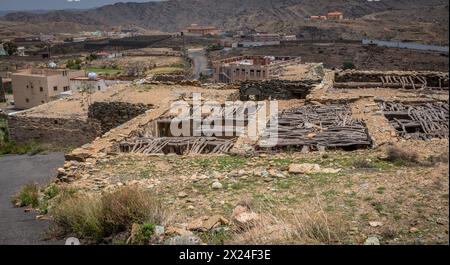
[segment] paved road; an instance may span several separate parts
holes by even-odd
[[[188,51],[188,55],[193,61],[194,70],[193,73],[193,79],[198,80],[200,76],[200,73],[207,74],[208,74],[209,71],[208,66],[208,60],[206,56],[206,53],[204,49],[189,49]]]
[[[51,176],[55,176],[57,168],[62,166],[64,162],[64,155],[61,153],[53,153],[46,155],[26,156],[6,156],[0,157],[0,245],[8,244],[12,245],[47,244],[61,244],[64,242],[56,241],[44,241],[45,233],[48,227],[48,222],[44,221],[39,221],[35,219],[36,213],[30,212],[26,213],[23,209],[13,207],[11,203],[11,198],[24,184],[33,183],[45,184],[51,181]]]

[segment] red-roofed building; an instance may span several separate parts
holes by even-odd
[[[336,11],[335,12],[331,12],[327,14],[327,19],[330,20],[342,20],[344,17],[342,12]]]

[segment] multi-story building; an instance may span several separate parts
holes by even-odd
[[[239,56],[220,60],[213,62],[213,80],[217,83],[232,83],[240,81],[255,80],[266,80],[271,79],[280,73],[284,67],[291,65],[297,65],[301,63],[301,57],[275,56]]]
[[[26,69],[13,74],[12,75],[12,86],[15,105],[16,109],[25,109],[34,107],[38,105],[46,103],[59,97],[60,93],[65,92],[70,90],[70,79],[75,77],[84,76],[84,70],[53,69]]]

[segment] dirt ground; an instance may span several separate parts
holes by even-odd
[[[291,153],[264,155],[250,158],[235,156],[179,156],[165,155],[151,157],[127,154],[102,159],[86,171],[81,180],[74,182],[72,187],[90,191],[112,190],[123,185],[139,185],[155,192],[169,208],[175,211],[188,222],[201,216],[221,215],[226,217],[230,216],[234,208],[240,201],[249,199],[257,203],[278,211],[288,212],[295,209],[310,208],[314,201],[319,201],[332,227],[339,230],[338,244],[362,244],[367,237],[374,235],[380,238],[381,244],[449,244],[448,227],[449,213],[448,209],[449,191],[448,163],[405,165],[385,160],[385,146],[374,150],[364,150],[349,152],[335,151],[324,154],[314,153],[307,154]],[[430,155],[448,154],[448,141],[437,140],[428,142],[401,142],[397,145],[412,152],[421,151],[421,161],[425,163]],[[288,172],[288,166],[292,163],[316,163],[325,168],[341,169],[338,173],[293,174]],[[218,180],[223,186],[222,190],[213,189],[211,185]],[[368,163],[365,168],[359,166],[361,159]],[[368,222],[378,222],[375,227]]]

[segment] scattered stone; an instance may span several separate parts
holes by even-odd
[[[231,217],[233,222],[238,226],[242,228],[248,228],[254,226],[257,220],[261,219],[260,218],[259,214],[250,211],[247,206],[238,205],[233,211],[232,215]]]
[[[189,223],[187,229],[190,231],[204,231],[202,232],[208,231],[216,227],[218,227],[222,225],[228,225],[229,221],[223,217],[219,215],[213,215],[215,216],[208,217],[206,216],[198,218]]]
[[[201,239],[198,237],[194,235],[179,235],[181,236],[176,236],[167,240],[166,239],[165,245],[201,245],[202,243]]]
[[[379,239],[375,236],[370,236],[372,237],[368,237],[364,243],[364,245],[380,245]]]
[[[306,163],[302,163],[304,164],[290,164],[288,170],[289,173],[298,174],[308,174],[319,173],[332,174],[337,173],[341,171],[341,169],[325,168],[321,168],[320,165],[316,164]]]
[[[155,225],[154,234],[159,237],[160,236],[161,236],[165,234],[165,228],[162,226],[157,225],[156,227]]]
[[[369,224],[371,227],[379,227],[383,226],[383,223],[382,222],[374,221],[370,221]]]
[[[187,230],[184,228],[177,227],[171,226],[166,229],[165,234],[170,236],[175,235],[190,235],[194,234],[192,232]]]
[[[222,189],[223,187],[223,185],[219,182],[217,181],[213,183],[212,186],[213,189]]]
[[[177,196],[180,198],[185,198],[189,195],[187,193],[183,192],[179,192]]]
[[[419,229],[415,227],[411,227],[409,231],[411,233],[416,233],[420,230]]]

